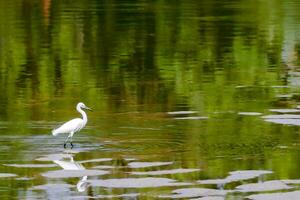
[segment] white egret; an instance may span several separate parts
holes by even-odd
[[[86,124],[88,120],[86,114],[82,109],[92,110],[83,103],[81,102],[77,104],[76,109],[82,116],[82,118],[76,118],[69,121],[65,123],[61,126],[51,131],[54,136],[58,136],[56,135],[64,133],[69,133],[69,134],[64,143],[64,148],[66,148],[67,141],[70,139],[71,148],[73,147],[72,140],[74,133],[79,132]]]

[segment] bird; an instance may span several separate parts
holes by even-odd
[[[92,111],[92,109],[86,106],[84,103],[80,102],[79,102],[76,107],[76,109],[82,116],[82,118],[76,118],[69,121],[57,128],[52,130],[52,132],[53,136],[57,136],[57,135],[65,133],[69,133],[69,134],[64,143],[64,148],[66,148],[67,143],[70,138],[70,144],[72,149],[73,147],[72,138],[74,134],[74,133],[78,132],[83,128],[84,128],[88,120],[86,113],[81,109],[84,109]]]

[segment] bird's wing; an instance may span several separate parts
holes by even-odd
[[[76,118],[74,119],[73,119],[65,123],[61,126],[56,129],[55,128],[52,132],[53,135],[57,135],[61,133],[69,133],[78,131],[82,128],[83,120],[80,118]]]

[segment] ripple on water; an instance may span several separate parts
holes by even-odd
[[[190,185],[190,183],[181,182],[177,182],[176,180],[165,178],[158,178],[148,177],[146,178],[128,178],[116,179],[96,180],[90,180],[91,185],[94,186],[112,188],[145,188],[156,187],[175,186],[183,186]]]
[[[295,191],[291,192],[280,193],[264,194],[259,194],[247,196],[248,199],[257,200],[299,200],[300,195],[300,191]]]
[[[29,177],[18,177],[20,178],[15,178],[15,180],[24,181],[33,180],[33,178]]]
[[[2,165],[7,166],[19,168],[47,168],[56,167],[56,165],[54,164],[4,164]]]
[[[274,172],[267,170],[239,170],[237,171],[233,171],[228,174],[231,174],[227,177],[226,178],[229,182],[233,182],[236,181],[252,179],[260,176],[266,174],[270,174]]]
[[[285,180],[280,180],[283,182],[287,184],[300,184],[300,179],[289,179]]]
[[[273,181],[268,181],[260,183],[253,183],[241,185],[236,187],[236,191],[243,192],[257,192],[270,191],[281,190],[290,189],[294,187],[289,186],[282,181],[276,180],[271,180]]]
[[[89,160],[78,161],[78,163],[83,163],[98,162],[108,162],[114,160],[111,158],[99,158],[95,159],[91,159]]]
[[[54,192],[57,189],[62,190],[66,189],[64,190],[68,190],[68,188],[70,188],[75,187],[75,186],[68,184],[61,184],[57,183],[59,184],[47,184],[34,186],[30,189],[33,190],[46,190],[53,189]]]
[[[66,158],[71,158],[74,156],[70,154],[48,154],[50,155],[46,155],[42,157],[40,157],[34,160],[41,161],[49,161],[60,160]]]
[[[130,172],[130,174],[137,175],[161,175],[172,174],[189,173],[193,172],[200,171],[200,169],[184,169],[180,168],[180,169],[162,170],[155,171],[139,172]]]
[[[15,177],[18,175],[11,173],[0,173],[0,178],[7,178],[11,177]]]
[[[269,111],[273,112],[282,113],[300,113],[300,109],[269,109]]]
[[[198,112],[196,111],[170,111],[172,112],[167,112],[167,114],[172,115],[183,115],[194,114]]]
[[[208,197],[194,198],[190,200],[225,200],[225,198],[220,196],[208,196]]]
[[[177,189],[172,191],[173,194],[169,195],[161,195],[158,197],[163,198],[189,198],[202,197],[206,197],[213,196],[211,197],[220,196],[225,196],[228,192],[232,192],[228,190],[206,189],[208,188],[184,188],[182,189]]]
[[[99,165],[97,166],[92,167],[95,169],[112,169],[117,168],[115,166],[107,165]],[[119,165],[118,168],[120,168]]]
[[[251,116],[257,116],[262,115],[262,113],[256,112],[238,112],[238,115],[242,115]]]
[[[220,185],[218,184],[223,184],[245,180],[256,178],[260,176],[266,174],[270,174],[274,172],[267,170],[237,170],[239,171],[235,171],[229,172],[230,175],[223,179],[215,179],[201,180],[197,181],[198,183],[203,184],[215,184]]]
[[[280,114],[282,115],[269,115],[261,117],[265,120],[265,121],[274,123],[278,124],[289,125],[300,125],[300,115],[284,114]]]
[[[208,117],[204,116],[191,116],[187,117],[176,117],[173,119],[180,120],[201,120],[208,119]]]
[[[121,198],[127,199],[128,198],[136,198],[141,194],[137,193],[128,193],[128,194],[112,195],[104,195],[88,196],[75,196],[71,198],[73,199],[106,199]]]
[[[139,168],[154,167],[159,166],[170,165],[174,163],[172,162],[132,162],[128,164],[130,168]]]
[[[109,173],[108,171],[100,170],[57,170],[53,171],[49,171],[44,173],[42,173],[42,176],[49,178],[69,178],[76,177],[91,176],[95,176],[104,175]]]
[[[290,114],[282,114],[278,115],[267,115],[262,117],[262,118],[267,119],[300,119],[300,115]]]

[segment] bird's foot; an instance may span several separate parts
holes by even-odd
[[[74,145],[72,144],[74,143],[70,142],[71,146],[71,150],[72,149]]]
[[[64,143],[64,148],[66,148],[66,143]]]

